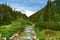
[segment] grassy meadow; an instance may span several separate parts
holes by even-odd
[[[2,35],[2,37],[6,37],[7,39],[8,40],[10,36],[11,37],[14,33],[17,33],[19,31],[23,31],[26,26],[32,24],[30,22],[21,18],[20,18],[15,21],[11,23],[13,24],[7,25],[0,26],[0,32]]]

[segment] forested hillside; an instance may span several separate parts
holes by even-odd
[[[24,14],[22,14],[22,13],[18,11],[12,10],[12,8],[6,4],[0,4],[0,25],[5,25],[13,23],[11,22],[21,17],[25,19],[28,17]]]
[[[59,13],[57,11],[60,11],[58,10],[56,10],[56,6],[53,2],[49,1],[48,1],[46,6],[42,9],[37,12],[33,15],[29,17],[29,21],[30,20],[37,25],[35,26],[41,29],[42,28],[46,28],[44,29],[48,28],[47,29],[60,30],[60,22],[59,24],[60,20],[60,17],[59,19],[60,16],[59,16],[60,14],[59,14],[60,12]]]
[[[42,9],[38,11],[33,15],[29,17],[29,19],[34,22],[35,22],[41,18],[45,18],[44,19],[46,22],[49,18],[48,17],[50,14],[52,17],[52,13],[54,15],[55,10],[53,9],[55,8],[53,3],[49,1],[46,6]],[[34,18],[35,19],[33,19],[33,18]],[[32,19],[32,20],[31,20],[31,19]]]

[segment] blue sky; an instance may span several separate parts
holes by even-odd
[[[0,5],[2,3],[6,3],[12,7],[14,9],[18,11],[20,11],[28,16],[32,15],[33,14],[37,11],[43,8],[43,6],[44,8],[47,3],[47,0],[0,0]]]

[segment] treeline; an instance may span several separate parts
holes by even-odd
[[[29,17],[29,20],[34,23],[35,23],[37,28],[40,29],[49,29],[56,30],[60,30],[60,11],[59,13],[60,9],[58,10],[56,5],[52,2],[50,1],[48,1],[46,6],[42,9],[37,12],[33,15]]]
[[[21,12],[13,10],[12,9],[11,7],[6,4],[0,4],[0,25],[7,25],[13,23],[11,22],[21,17],[25,19],[28,17],[26,15],[21,13]]]

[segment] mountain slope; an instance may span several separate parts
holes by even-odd
[[[42,9],[37,12],[33,15],[29,17],[29,20],[34,23],[35,23],[37,28],[39,29],[43,28],[44,29],[48,28],[47,29],[60,30],[60,25],[59,21],[60,23],[60,18],[58,17],[60,17],[56,10],[56,8],[54,4],[55,3],[53,3],[50,1],[48,1],[46,6]]]
[[[41,14],[44,20],[49,20],[49,18],[52,18],[53,20],[53,16],[55,12],[55,8],[53,3],[50,1],[48,1],[47,5],[42,9],[37,12],[31,16],[30,15],[29,20],[30,20],[34,22],[38,21],[41,17]]]
[[[0,25],[5,25],[9,24],[13,21],[21,17],[25,19],[28,17],[26,15],[21,13],[21,12],[13,10],[12,9],[11,7],[6,4],[0,4]]]

